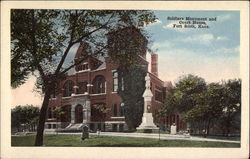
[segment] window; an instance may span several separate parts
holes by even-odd
[[[124,131],[124,124],[119,124],[119,131],[122,131],[120,132]]]
[[[117,92],[118,88],[118,72],[113,72],[113,92]]]
[[[72,92],[73,94],[73,90],[74,82],[72,81],[66,81],[63,87],[64,90],[63,95],[65,97],[71,96]]]
[[[81,71],[89,69],[88,68],[88,64],[86,62],[78,66],[78,71]]]
[[[98,77],[97,75],[93,81],[93,93],[96,94],[105,93],[105,78],[103,76],[99,75]]]
[[[87,82],[81,82],[79,83],[78,84],[78,89],[77,93],[80,94],[85,94],[83,93],[87,92]]]
[[[113,104],[112,109],[112,115],[113,117],[117,117],[118,113],[117,108],[117,104]]]
[[[53,125],[53,129],[56,129],[56,124],[51,124]]]
[[[117,124],[112,124],[112,131],[117,131]]]

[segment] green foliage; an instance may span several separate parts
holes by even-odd
[[[103,105],[94,105],[93,107],[100,112],[105,114],[110,111],[110,108],[107,108]]]
[[[240,122],[240,118],[241,88],[241,80],[228,80],[227,82],[219,83],[214,83],[206,84],[203,78],[191,75],[189,75],[181,78],[174,88],[172,93],[169,97],[165,102],[165,106],[160,110],[160,113],[166,113],[167,115],[178,112],[181,113],[182,120],[190,123],[191,127],[194,131],[198,131],[205,130],[208,135],[211,127],[219,127],[219,129],[225,129],[225,134],[229,134],[229,130],[234,127],[235,130],[239,129]]]
[[[182,113],[182,112],[186,112],[188,110],[192,109],[196,104],[196,98],[198,98],[198,95],[204,91],[205,89],[206,91],[206,84],[204,79],[197,76],[192,75],[189,75],[182,77],[176,85],[174,89],[173,94],[172,100],[176,102],[173,103],[178,104],[174,107],[177,107],[178,111]]]
[[[225,135],[229,134],[231,129],[238,130],[240,133],[241,114],[241,80],[237,79],[233,79],[235,80],[228,80],[228,81],[223,83],[224,88],[223,111],[218,122],[220,123],[220,126],[223,130]]]
[[[38,107],[34,107],[33,105],[28,105],[24,106],[16,106],[15,108],[11,109],[11,128],[14,129],[16,128],[20,130],[21,125],[27,125],[27,126],[31,125],[35,125],[37,124],[40,110]]]
[[[125,70],[126,69],[118,69],[118,79],[119,83],[118,88],[118,93],[121,97],[124,103],[124,113],[125,119],[129,129],[132,130],[139,126],[141,122],[143,111],[144,101],[143,96],[142,98],[145,88],[145,80],[146,72],[141,66],[137,66],[133,65],[135,66],[131,66]]]
[[[18,87],[19,85],[24,83],[30,73],[40,69],[39,64],[52,62],[53,60],[52,58],[55,53],[62,51],[63,43],[66,37],[64,35],[54,31],[55,27],[55,19],[58,16],[59,12],[55,10],[51,11],[45,10],[12,10],[11,13],[11,79],[12,87]]]
[[[129,27],[131,28],[127,28],[112,32],[108,34],[109,39],[108,43],[109,43],[108,49],[109,56],[111,60],[119,65],[119,67],[123,67],[125,68],[138,63],[142,59],[138,56],[142,53],[146,53],[147,45],[147,41],[140,30],[134,27]]]
[[[105,121],[105,117],[107,113],[111,110],[110,108],[106,108],[105,106],[101,104],[102,105],[99,104],[97,104],[93,106],[94,109],[98,111],[98,118],[100,121],[101,123],[104,119]]]
[[[58,106],[53,109],[53,113],[54,113],[57,119],[61,119],[59,118],[66,113],[62,108],[63,107]]]

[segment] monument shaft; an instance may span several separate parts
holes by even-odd
[[[143,95],[144,99],[144,110],[142,119],[142,123],[140,125],[137,129],[147,130],[158,129],[156,125],[155,124],[154,125],[153,118],[151,110],[151,103],[153,95],[150,89],[150,79],[149,74],[148,72],[146,78],[145,76],[146,84],[146,88]]]

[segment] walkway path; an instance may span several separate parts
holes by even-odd
[[[220,139],[215,139],[207,138],[192,136],[176,135],[164,134],[160,134],[160,139],[163,140],[181,140],[198,141],[204,141],[221,142],[239,143],[241,142],[239,141],[226,140]],[[159,139],[159,134],[145,133],[128,133],[110,132],[102,132],[101,131],[100,136],[107,136],[124,137],[131,137],[142,138],[146,138]],[[61,132],[57,134],[76,134],[80,135],[82,134],[78,132],[76,133],[63,133]],[[94,136],[99,135],[96,133],[90,133],[90,135]],[[55,132],[46,132],[46,134],[55,134]]]

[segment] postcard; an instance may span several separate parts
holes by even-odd
[[[55,1],[21,2],[3,1],[1,8],[1,45],[1,158],[8,158],[191,158],[248,158],[249,152],[249,54],[249,7],[247,2],[207,2],[121,1],[89,1],[83,2]]]

